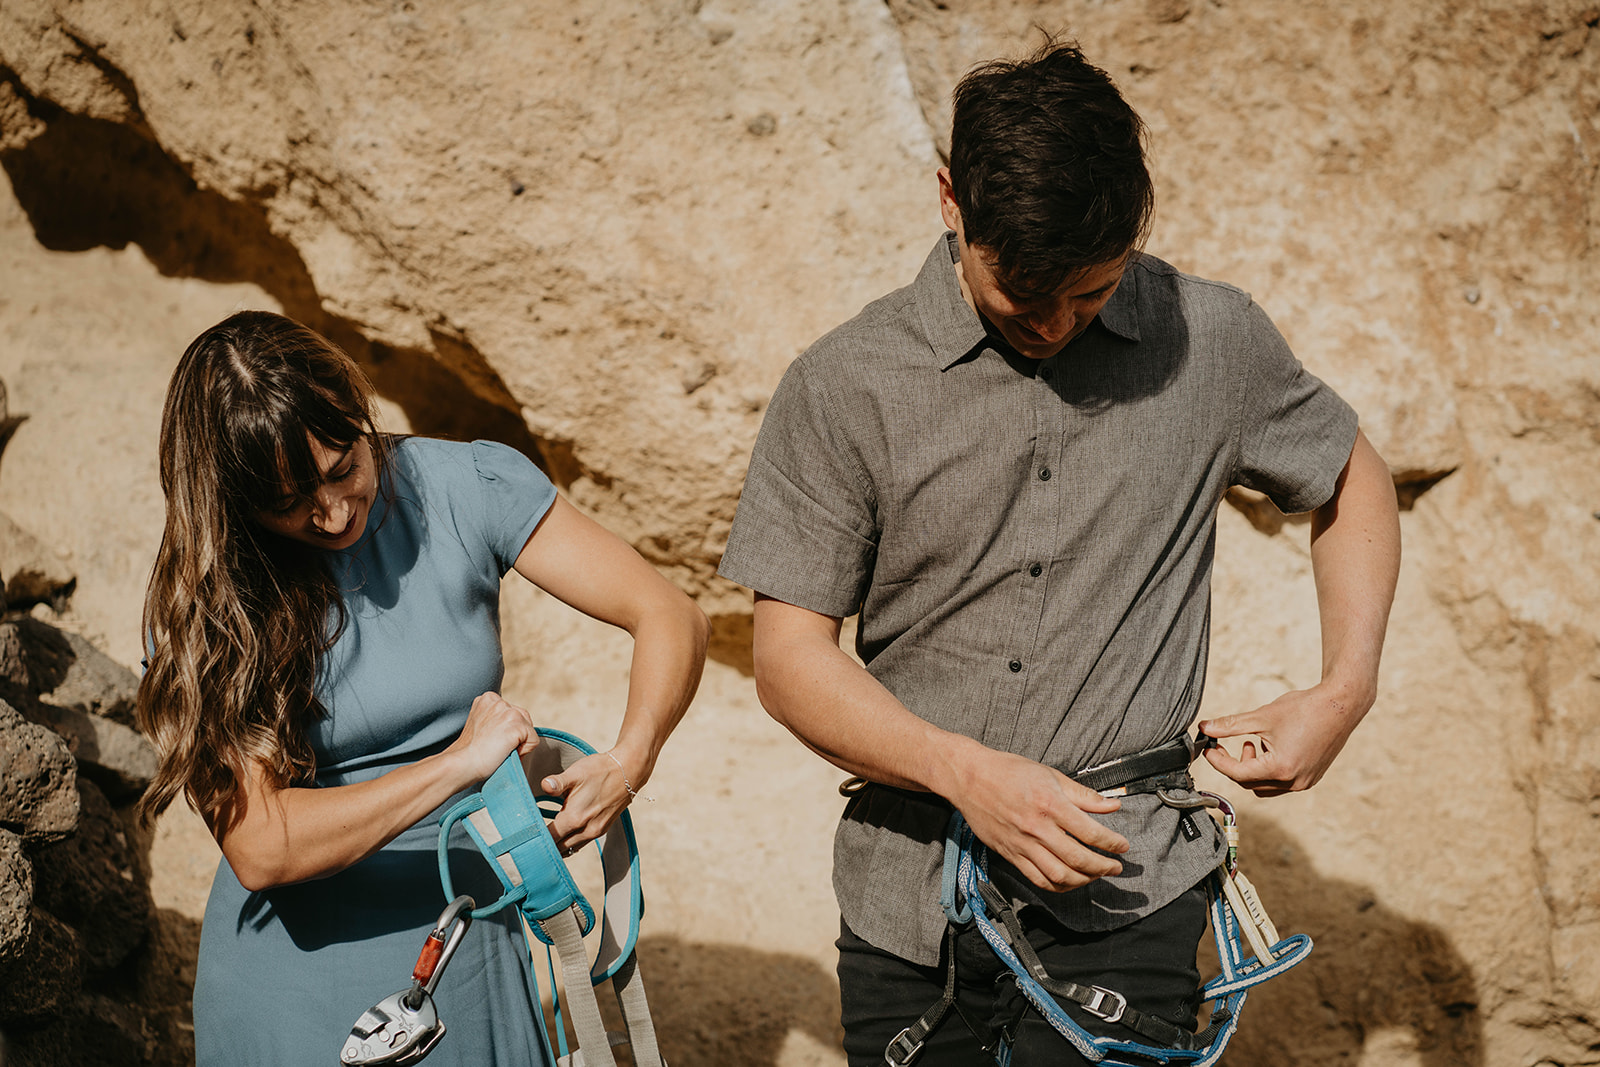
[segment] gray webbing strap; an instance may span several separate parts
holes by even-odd
[[[645,994],[643,983],[637,976],[637,956],[632,956],[616,971],[611,980],[623,1018],[631,1046],[635,1067],[664,1067]]]
[[[572,909],[568,909],[538,924],[544,933],[552,939],[561,961],[566,996],[565,1005],[572,1022],[583,1064],[587,1067],[616,1067],[589,974],[587,957],[577,918]]]

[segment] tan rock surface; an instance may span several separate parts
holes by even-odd
[[[276,306],[315,321],[373,362],[395,426],[497,435],[539,452],[568,490],[724,617],[723,658],[737,664],[740,596],[711,578],[764,399],[791,355],[869,298],[908,280],[936,231],[932,178],[950,84],[969,63],[1027,47],[1033,23],[1070,30],[1119,81],[1150,124],[1160,206],[1152,252],[1255,293],[1308,364],[1356,402],[1368,432],[1416,496],[1379,704],[1323,783],[1306,795],[1244,805],[1245,862],[1282,927],[1311,931],[1320,946],[1308,966],[1254,996],[1230,1064],[1514,1065],[1591,1063],[1600,1027],[1600,466],[1596,178],[1600,146],[1600,9],[1591,2],[1319,5],[1203,0],[588,4],[578,13],[543,5],[253,5],[195,0],[146,6],[10,0],[0,7],[0,158],[14,190],[0,196],[0,372],[23,423],[5,452],[0,509],[60,551],[80,578],[67,624],[136,664],[139,594],[161,525],[153,445],[165,375],[190,336],[237,306]],[[716,664],[638,813],[651,899],[644,959],[675,1063],[838,1063],[827,868],[836,775],[765,719],[744,674]],[[1304,526],[1221,513],[1209,714],[1234,710],[1315,680],[1320,662]],[[553,724],[596,738],[615,730],[626,666],[623,643],[527,589],[507,596],[508,689]],[[198,918],[215,849],[193,819],[175,815],[158,830],[151,878],[165,939],[180,950]]]

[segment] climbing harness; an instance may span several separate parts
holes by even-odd
[[[445,1032],[431,1001],[432,990],[468,923],[515,905],[530,953],[537,961],[536,941],[542,943],[552,996],[556,1046],[553,1050],[540,1007],[538,967],[533,969],[533,1010],[546,1060],[560,1067],[616,1067],[612,1046],[630,1045],[636,1067],[664,1067],[634,953],[643,909],[637,845],[628,811],[624,811],[598,841],[605,887],[597,955],[591,966],[583,941],[596,927],[594,910],[574,880],[546,825],[546,816],[559,809],[559,798],[534,794],[535,785],[597,750],[572,734],[540,728],[540,744],[524,757],[513,752],[483,785],[447,810],[440,820],[438,859],[444,896],[452,901],[425,947],[416,972],[422,972],[431,951],[436,957],[427,975],[364,1014],[347,1041],[341,1062],[350,1065],[419,1063]],[[446,841],[460,822],[506,890],[495,902],[477,908],[471,898],[454,894]],[[610,980],[627,1033],[607,1032],[601,1018],[595,987]],[[560,959],[566,1006],[578,1042],[569,1049],[552,950]],[[378,1041],[405,1030],[404,1048],[380,1049]],[[446,938],[447,919],[460,919]],[[394,1058],[398,1049],[409,1058]]]
[[[906,1067],[918,1057],[927,1038],[955,1005],[955,929],[972,924],[1010,971],[1024,997],[1062,1037],[1089,1061],[1113,1067],[1148,1067],[1152,1064],[1209,1067],[1218,1063],[1235,1030],[1249,989],[1297,965],[1313,950],[1310,938],[1300,933],[1281,940],[1252,886],[1237,867],[1238,836],[1235,813],[1223,798],[1196,789],[1186,767],[1198,752],[1217,743],[1203,736],[1197,741],[1187,737],[1072,775],[1075,780],[1109,797],[1154,793],[1167,805],[1188,813],[1201,808],[1219,811],[1227,844],[1223,860],[1207,880],[1211,922],[1222,973],[1201,988],[1201,1000],[1213,1005],[1207,1027],[1196,1034],[1130,1006],[1125,996],[1115,990],[1051,978],[1026,937],[1014,907],[988,879],[988,848],[977,839],[959,812],[952,812],[948,825],[941,901],[947,916],[947,979],[943,998],[891,1041],[884,1053],[889,1067]],[[1062,1008],[1057,998],[1077,1004],[1085,1013],[1132,1030],[1147,1042],[1096,1036],[1080,1025]],[[1009,1065],[1010,1051],[1003,1038],[988,1050],[1001,1067]]]

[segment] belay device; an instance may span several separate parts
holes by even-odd
[[[635,949],[643,907],[637,846],[629,814],[625,809],[599,841],[605,887],[598,954],[591,966],[583,940],[596,926],[593,908],[577,886],[549,832],[539,800],[533,785],[596,751],[585,742],[561,731],[539,729],[540,744],[524,757],[513,752],[481,788],[452,806],[441,819],[438,853],[444,896],[452,901],[425,945],[410,990],[401,990],[362,1015],[346,1044],[340,1062],[350,1065],[419,1063],[438,1042],[445,1031],[431,1000],[432,989],[469,922],[516,905],[531,953],[536,941],[543,942],[555,1011],[556,1048],[552,1048],[537,999],[538,977],[534,970],[535,1002],[531,1004],[547,1059],[561,1067],[615,1067],[612,1045],[630,1045],[636,1067],[664,1067],[637,967]],[[477,909],[470,897],[454,897],[446,843],[455,824],[461,823],[506,888],[501,898]],[[595,987],[610,980],[628,1033],[607,1033],[601,1019]],[[556,991],[551,948],[560,956],[567,1005],[578,1044],[569,1050],[561,1000]]]

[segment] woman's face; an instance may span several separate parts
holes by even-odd
[[[280,506],[257,511],[255,516],[258,523],[272,533],[323,549],[345,549],[356,543],[363,535],[377,491],[377,480],[373,454],[368,439],[364,435],[348,450],[340,451],[327,447],[312,436],[310,445],[321,475],[320,485],[310,498],[286,495]]]

